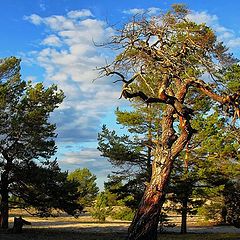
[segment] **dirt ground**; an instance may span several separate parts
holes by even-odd
[[[21,216],[32,223],[31,226],[24,226],[22,234],[15,234],[11,233],[11,230],[4,232],[0,232],[0,240],[76,240],[74,239],[83,240],[122,240],[126,239],[128,226],[129,226],[130,222],[118,221],[114,221],[110,219],[105,223],[100,223],[93,219],[88,215],[81,216],[77,219],[73,217],[65,216],[54,218],[42,218],[32,217],[21,213],[15,214],[13,213],[14,216]],[[188,231],[189,235],[185,236],[179,234],[180,230],[179,223],[175,228],[164,228],[164,234],[158,237],[163,240],[167,239],[169,240],[182,239],[186,240],[189,239],[201,240],[205,239],[214,240],[227,240],[229,239],[240,240],[240,229],[229,226],[199,226],[196,224],[190,224]],[[10,219],[10,230],[12,228],[13,216]]]

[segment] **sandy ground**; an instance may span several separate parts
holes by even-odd
[[[40,218],[32,217],[28,215],[18,214],[14,214],[14,216],[20,215],[26,220],[31,222],[31,226],[24,226],[23,233],[21,234],[10,234],[9,235],[10,231],[6,233],[0,232],[0,240],[76,240],[121,240],[126,238],[127,234],[127,230],[129,226],[130,222],[118,221],[114,221],[108,218],[106,223],[100,223],[93,219],[88,214],[81,216],[77,219],[73,217],[65,216],[54,218]],[[237,238],[230,238],[233,239],[240,240],[240,229],[230,226],[198,226],[196,222],[192,221],[189,225],[188,229],[188,233],[197,234],[202,234],[215,233],[216,235],[222,233],[227,233],[236,234]],[[180,229],[179,222],[177,221],[177,226],[172,228],[164,228],[164,233],[179,233]],[[10,228],[12,227],[13,221],[13,216],[10,219]],[[209,238],[212,239],[221,239],[219,238]],[[227,238],[220,238],[223,239],[229,239]],[[169,240],[169,237],[165,238]],[[196,239],[202,239],[201,237]]]
[[[31,222],[31,226],[24,226],[25,229],[53,229],[62,231],[63,230],[79,232],[105,233],[126,233],[129,226],[130,222],[107,219],[107,222],[103,223],[98,222],[90,216],[86,214],[77,218],[72,217],[42,218],[33,217],[27,216],[23,216],[26,220]],[[239,233],[240,237],[240,228],[236,228],[232,226],[200,226],[195,222],[189,222],[188,232],[191,233]],[[172,227],[164,228],[164,232],[169,232],[180,233],[180,225],[177,221],[177,227]],[[12,227],[13,218],[10,218],[10,227]]]
[[[240,238],[240,228],[236,228],[232,226],[192,226],[188,227],[188,233],[232,233],[239,234],[239,240]],[[170,228],[165,229],[166,232],[170,232],[179,233],[180,231],[180,227],[176,227],[168,229]]]
[[[26,226],[21,234],[14,234],[10,232],[4,233],[0,233],[0,240],[125,240],[127,236],[127,230],[129,223],[122,223],[108,222],[103,224],[97,223],[87,223],[71,222],[71,223],[62,221],[60,222],[42,221],[44,222],[33,222],[31,227]],[[225,227],[190,227],[188,230],[189,234],[185,235],[179,234],[180,229],[179,227],[167,229],[167,231],[163,235],[159,235],[159,239],[164,240],[209,240],[240,240],[240,230],[232,227]],[[221,233],[228,233],[225,235]],[[178,234],[174,234],[175,231]]]

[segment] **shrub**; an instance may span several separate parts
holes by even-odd
[[[114,219],[129,221],[133,221],[132,220],[134,216],[134,211],[131,209],[127,207],[123,206],[122,207],[118,207],[117,209],[112,212],[111,217]]]
[[[97,197],[94,205],[91,209],[90,212],[93,218],[97,219],[101,222],[105,222],[107,217],[111,214],[112,210],[112,206],[109,205],[108,196],[106,192],[101,192]]]

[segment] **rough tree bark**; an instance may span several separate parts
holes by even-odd
[[[174,101],[169,102],[164,114],[162,121],[162,139],[156,146],[154,155],[155,157],[152,164],[152,177],[150,182],[146,189],[137,211],[128,231],[128,240],[153,240],[157,239],[157,230],[161,209],[165,199],[165,193],[171,172],[173,163],[176,158],[186,145],[191,138],[194,131],[191,127],[190,122],[190,117],[191,111],[184,107],[182,103],[192,81],[186,81],[179,89],[174,98]],[[203,92],[207,95],[223,104],[231,104],[231,101],[225,98],[219,96],[210,91],[204,84],[199,85],[199,90]],[[173,126],[175,112],[179,114],[181,133],[179,137],[176,136]],[[186,231],[186,226],[183,226],[183,231]],[[140,97],[138,93],[133,95]]]
[[[236,97],[222,97],[214,93],[203,81],[196,79],[187,79],[183,82],[178,84],[179,88],[175,94],[168,95],[165,91],[160,89],[158,98],[151,98],[141,91],[135,92],[129,92],[127,87],[135,78],[126,81],[120,73],[122,80],[125,84],[122,93],[124,97],[129,99],[138,97],[148,104],[153,103],[164,103],[167,105],[162,118],[162,138],[160,142],[155,143],[154,159],[152,165],[152,176],[150,182],[146,188],[145,192],[132,222],[129,228],[128,235],[128,240],[157,240],[157,232],[160,213],[165,199],[165,193],[171,172],[173,163],[179,154],[184,148],[190,139],[195,130],[191,128],[190,120],[190,115],[192,114],[192,110],[183,105],[183,101],[190,86],[194,86],[200,91],[211,98],[223,104],[227,104],[235,106],[234,103]],[[180,134],[178,137],[175,131],[173,125],[176,115],[179,119]],[[117,72],[107,72],[107,75],[113,74]]]
[[[190,125],[186,123],[185,127],[182,131],[182,133],[177,139],[177,137],[173,128],[174,117],[173,117],[175,110],[173,106],[167,106],[162,122],[162,137],[161,142],[156,147],[154,155],[155,157],[153,161],[152,168],[152,177],[150,182],[146,189],[137,211],[133,220],[129,228],[128,235],[128,240],[152,240],[157,239],[157,233],[159,218],[161,211],[162,206],[165,200],[165,190],[167,186],[172,168],[174,160],[177,156],[183,149],[191,137],[192,133]],[[185,94],[184,92],[180,92],[180,96]]]

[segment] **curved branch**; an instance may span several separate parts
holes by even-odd
[[[240,118],[240,91],[237,92],[231,95],[223,96],[221,96],[213,92],[213,90],[203,81],[199,79],[196,79],[191,82],[192,87],[193,86],[194,86],[206,95],[210,97],[212,99],[218,102],[223,106],[223,105],[227,105],[227,109],[229,110],[231,106],[232,107],[233,115],[233,119],[232,123],[235,123],[237,117]]]
[[[206,95],[212,99],[218,102],[223,104],[226,103],[226,99],[224,97],[217,94],[213,92],[213,91],[204,81],[199,79],[196,79],[192,81],[190,85],[194,86],[195,87],[205,94]]]
[[[122,94],[123,97],[127,99],[129,99],[137,97],[141,98],[144,102],[148,104],[153,103],[163,103],[171,105],[180,116],[183,116],[187,118],[188,119],[190,118],[189,115],[193,114],[193,110],[184,106],[176,97],[168,95],[164,92],[158,97],[160,98],[149,97],[144,93],[141,91],[136,92],[132,93],[127,90],[129,89],[123,89]]]
[[[182,101],[182,97],[178,98],[181,100],[179,101],[177,97],[176,97],[166,94],[165,89],[166,87],[167,89],[168,82],[168,78],[166,79],[165,80],[160,89],[158,98],[154,97],[150,97],[148,96],[143,92],[142,91],[132,92],[132,90],[129,86],[137,77],[141,75],[141,73],[136,73],[131,79],[127,81],[124,76],[120,73],[115,71],[109,71],[105,68],[106,74],[107,75],[113,75],[115,74],[121,77],[121,79],[116,81],[120,81],[124,82],[122,90],[120,97],[121,98],[122,96],[127,99],[131,99],[137,97],[138,97],[143,100],[146,104],[155,103],[164,103],[172,106],[177,113],[178,115],[182,116],[187,119],[190,119],[190,115],[193,114],[193,110],[183,105]],[[184,93],[187,88],[187,84],[184,85]],[[182,92],[182,90],[179,91]]]
[[[178,138],[174,143],[172,147],[172,158],[175,159],[180,153],[184,148],[195,132],[196,130],[193,129],[190,124],[190,121],[186,119],[183,119],[184,123],[183,127],[180,129],[182,129],[181,134]]]
[[[120,73],[119,72],[111,71],[112,72],[107,72],[106,75],[107,76],[116,74],[117,75],[122,78],[121,79],[116,81],[124,81],[122,82],[127,83],[127,81],[126,81],[124,76]]]

